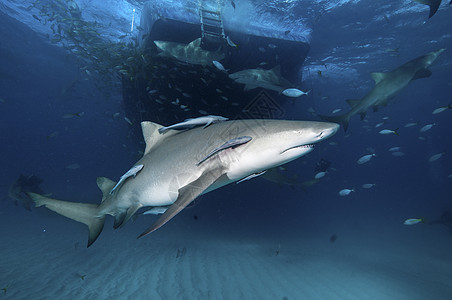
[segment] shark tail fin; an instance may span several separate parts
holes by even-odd
[[[68,218],[75,220],[75,221],[83,223],[88,226],[89,232],[89,237],[87,247],[89,247],[97,238],[102,231],[105,219],[105,215],[99,216],[98,211],[98,205],[85,203],[77,203],[58,200],[46,197],[35,193],[29,192],[28,194],[36,204],[36,207],[44,206],[53,211]]]
[[[349,123],[350,117],[348,114],[341,114],[343,115],[330,116],[318,115],[321,119],[326,121],[331,122],[338,123],[342,125],[344,129],[344,131],[347,131]]]

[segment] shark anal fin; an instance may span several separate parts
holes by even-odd
[[[414,80],[424,78],[430,77],[432,74],[433,73],[429,70],[424,68],[422,69],[418,71],[417,71],[412,80]]]
[[[346,101],[352,108],[359,104],[362,101],[359,99],[347,99]]]
[[[143,206],[140,204],[132,206],[131,205],[127,211],[125,218],[120,226],[122,227],[125,224],[129,221],[129,219]]]
[[[123,223],[125,219],[126,215],[126,212],[120,212],[122,213],[118,213],[115,217],[113,228],[116,229],[120,227]]]
[[[374,83],[377,84],[383,80],[384,80],[387,75],[385,74],[387,73],[379,72],[375,72],[371,73],[371,75],[372,79],[376,82]]]
[[[161,227],[165,224],[181,211],[188,205],[219,178],[224,172],[222,167],[218,164],[218,165],[215,169],[205,170],[199,178],[187,185],[179,189],[179,195],[177,199],[160,217],[154,224],[138,236],[138,238],[142,237],[153,232]]]

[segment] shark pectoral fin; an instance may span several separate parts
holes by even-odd
[[[414,1],[422,4],[427,5],[430,7],[429,18],[431,18],[437,11],[441,3],[441,0],[414,0]],[[451,2],[452,4],[452,1]]]
[[[257,86],[249,84],[246,84],[244,88],[244,91],[247,91],[257,88]]]
[[[129,220],[142,206],[140,203],[139,205],[135,205],[128,208],[125,218],[120,226],[124,226]]]
[[[412,80],[414,80],[424,78],[430,77],[432,74],[433,73],[429,70],[424,68],[425,69],[422,69],[418,71],[417,71]]]
[[[352,108],[360,103],[362,101],[359,99],[347,99],[346,101]]]
[[[139,238],[151,233],[159,228],[165,224],[181,211],[211,185],[224,173],[223,169],[220,164],[216,169],[209,170],[205,170],[199,178],[187,185],[179,189],[179,195],[177,199],[160,217],[154,224],[138,236]]]
[[[102,192],[103,196],[102,199],[102,203],[110,193],[116,184],[116,182],[105,177],[97,177],[96,182],[99,188]]]
[[[373,72],[370,74],[372,78],[375,82],[375,84],[377,84],[386,78],[387,74],[382,72]]]

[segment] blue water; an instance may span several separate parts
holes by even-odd
[[[309,96],[293,100],[278,95],[274,96],[281,104],[284,119],[319,120],[312,112],[329,115],[333,109],[349,110],[345,100],[362,98],[374,85],[369,73],[389,71],[410,60],[441,48],[448,48],[431,66],[432,77],[414,81],[387,106],[376,112],[369,111],[364,121],[357,116],[352,118],[347,133],[341,128],[335,136],[318,144],[313,152],[287,165],[285,173],[306,181],[314,178],[316,164],[322,158],[332,162],[328,172],[318,183],[304,191],[300,188],[282,187],[259,178],[203,195],[196,204],[170,222],[200,223],[211,232],[227,232],[242,231],[255,236],[269,237],[290,235],[315,236],[327,242],[334,233],[339,244],[342,240],[353,241],[353,232],[379,239],[401,229],[404,219],[420,217],[436,221],[445,210],[452,209],[452,108],[435,115],[431,111],[452,103],[452,8],[444,1],[436,15],[428,19],[428,7],[409,1],[299,1],[243,2],[236,0],[236,7],[251,7],[266,17],[257,19],[266,30],[276,25],[296,30],[296,23],[303,26],[296,36],[308,43],[311,48],[300,72],[302,79],[295,84],[304,90],[312,90]],[[138,160],[144,145],[139,136],[139,119],[130,125],[126,122],[120,81],[101,82],[105,77],[87,76],[79,57],[50,42],[49,29],[23,8],[29,6],[11,1],[0,1],[0,97],[1,131],[0,180],[3,199],[0,203],[0,213],[10,219],[30,219],[25,227],[38,226],[36,232],[42,232],[38,218],[60,218],[36,208],[30,213],[7,198],[8,188],[20,174],[36,175],[44,179],[42,189],[59,199],[98,203],[102,197],[95,183],[97,175],[117,179]],[[114,20],[105,35],[105,42],[119,42],[119,36],[130,30],[131,9],[135,6],[137,23],[144,3],[133,1],[108,6],[98,2],[77,1],[87,19],[105,23],[110,19]],[[405,229],[414,242],[406,250],[416,252],[416,243],[422,244],[427,235],[437,235],[439,251],[452,253],[451,244],[452,234],[446,227],[418,224]],[[128,243],[143,243],[134,239],[144,228],[131,223],[126,230],[132,234]],[[112,229],[107,225],[100,237],[104,247],[108,247],[108,239],[113,238]],[[376,153],[370,162],[360,165],[356,162],[362,155]],[[72,229],[82,232],[72,241],[84,244],[84,227]],[[395,157],[387,149],[399,146],[405,156]],[[397,129],[398,135],[380,135],[380,129]],[[355,189],[349,196],[342,197],[337,193],[344,188]],[[452,259],[450,255],[444,258],[446,269],[451,270]],[[429,163],[430,156],[443,152],[441,159]],[[428,124],[435,124],[430,131],[420,132],[420,128]],[[364,183],[376,183],[370,190],[361,188]],[[230,15],[234,13],[227,0],[224,5]],[[66,118],[62,116],[82,112],[81,116]],[[447,291],[452,292],[450,283],[442,297],[447,300]],[[24,225],[9,222],[8,226],[19,228]],[[404,127],[409,122],[417,123],[412,127]],[[0,248],[6,247],[2,241]]]

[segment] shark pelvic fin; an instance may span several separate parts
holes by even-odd
[[[99,188],[102,192],[103,196],[102,198],[102,202],[106,199],[110,192],[116,184],[116,182],[112,180],[105,177],[97,177],[96,182]]]
[[[77,203],[64,201],[53,199],[37,194],[29,192],[28,194],[36,204],[36,207],[44,206],[49,209],[61,215],[79,222],[83,223],[88,226],[89,232],[89,237],[87,247],[89,247],[97,238],[102,231],[105,219],[105,215],[99,216],[98,213],[98,205],[86,203]]]
[[[430,77],[432,74],[433,73],[429,70],[424,68],[425,69],[422,69],[418,71],[417,71],[412,80],[414,80],[424,78]]]
[[[383,80],[384,80],[387,75],[386,73],[380,72],[375,72],[371,73],[371,75],[372,79],[376,82],[374,83],[377,84]]]
[[[359,99],[347,99],[346,101],[352,108],[360,103],[362,101]]]
[[[138,236],[138,238],[142,237],[153,232],[161,227],[165,224],[181,211],[211,185],[224,173],[223,169],[219,163],[217,168],[205,170],[199,178],[187,185],[179,189],[179,194],[177,199],[160,217],[154,224]]]
[[[441,0],[414,0],[414,1],[422,4],[427,5],[430,7],[429,18],[431,18],[437,11],[438,10],[441,3]],[[451,2],[452,4],[452,1]]]

